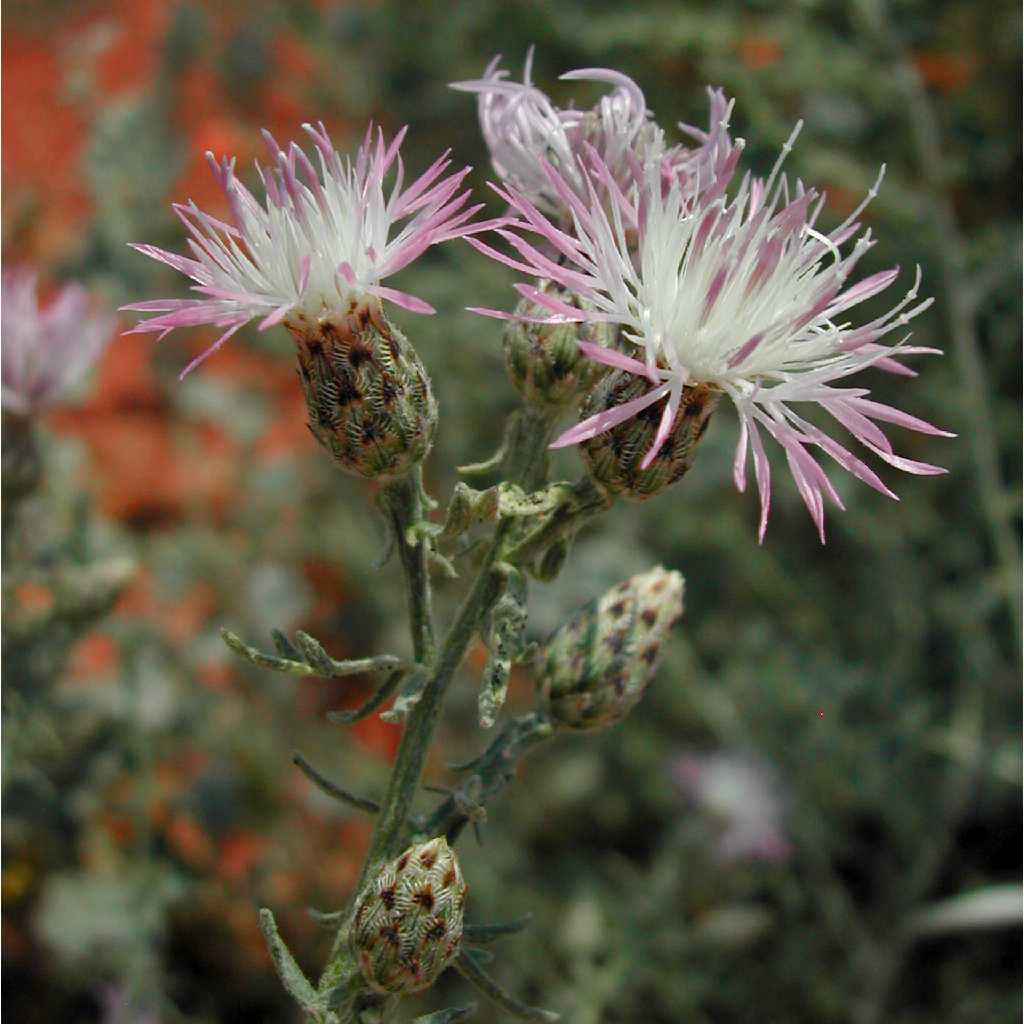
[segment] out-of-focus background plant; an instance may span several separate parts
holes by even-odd
[[[625,724],[596,738],[557,740],[525,762],[515,791],[493,805],[480,849],[469,836],[460,849],[473,913],[494,919],[534,912],[531,936],[509,939],[493,972],[576,1024],[603,1021],[1008,1021],[1020,1018],[1020,262],[1019,13],[1015,4],[954,2],[539,4],[482,0],[438,10],[416,3],[10,0],[3,7],[3,261],[39,267],[45,290],[78,279],[108,308],[180,289],[176,275],[126,248],[139,239],[180,248],[172,199],[222,209],[203,152],[236,155],[242,175],[263,155],[259,128],[290,140],[303,121],[323,119],[340,147],[355,143],[371,116],[392,130],[409,122],[408,162],[450,145],[483,196],[489,171],[472,100],[446,82],[475,77],[498,50],[514,65],[536,44],[535,79],[557,99],[568,98],[556,75],[573,67],[613,66],[635,77],[662,122],[701,122],[709,81],[738,99],[733,125],[764,172],[798,117],[807,122],[789,171],[828,189],[830,216],[841,221],[887,162],[885,187],[867,215],[879,241],[863,271],[918,264],[937,304],[914,324],[916,341],[945,349],[898,404],[961,435],[956,442],[911,437],[904,450],[950,466],[947,478],[895,480],[898,505],[847,478],[835,481],[847,505],[821,548],[790,482],[781,480],[766,544],[755,544],[756,502],[735,496],[728,471],[735,429],[725,416],[713,423],[694,469],[679,487],[642,507],[618,507],[577,544],[569,571],[532,599],[531,633],[545,635],[577,604],[658,561],[687,575],[687,607],[656,684]],[[336,909],[348,899],[368,837],[368,823],[326,798],[290,765],[294,748],[364,792],[380,788],[399,734],[374,717],[345,732],[323,718],[366,697],[370,680],[293,680],[239,665],[217,638],[220,625],[264,641],[272,626],[310,629],[337,657],[404,648],[403,598],[396,565],[371,573],[382,535],[361,483],[341,476],[311,441],[287,343],[247,329],[182,384],[176,374],[211,338],[115,337],[90,377],[40,420],[41,486],[21,507],[4,555],[3,970],[7,1010],[15,1021],[275,1021],[295,1018],[262,946],[254,908],[271,905],[303,965],[322,964],[330,935],[305,908]],[[400,284],[438,307],[436,318],[397,317],[429,366],[442,411],[438,445],[426,469],[436,494],[452,487],[440,468],[487,457],[514,396],[501,364],[498,328],[462,308],[511,304],[510,275],[459,242],[421,259]],[[455,688],[446,747],[480,748],[473,687]],[[455,978],[422,997],[422,1011],[459,1001]],[[527,677],[513,681],[512,710],[530,706]],[[872,381],[884,401],[906,386],[898,379]],[[449,779],[440,761],[427,769],[433,783]]]

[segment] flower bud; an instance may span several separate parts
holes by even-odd
[[[306,399],[311,432],[345,471],[371,479],[402,477],[427,456],[437,424],[437,407],[428,377],[415,349],[383,313],[376,299],[363,300],[352,305],[346,315],[331,313],[312,320],[299,312],[285,322],[297,342],[299,373]]]
[[[657,567],[619,584],[580,610],[551,636],[539,655],[538,683],[546,710],[557,726],[568,729],[585,730],[605,728],[625,716],[642,696],[657,667],[661,644],[668,630],[682,613],[683,577],[677,572]]]
[[[580,352],[577,342],[582,341],[612,348],[618,334],[617,326],[605,323],[581,323],[549,324],[512,321],[507,323],[503,336],[505,361],[512,382],[527,403],[552,408],[565,406],[581,399],[608,370],[606,366],[589,359]],[[579,299],[570,292],[549,282],[540,282],[541,290],[562,302],[579,308]],[[552,314],[549,309],[523,298],[516,307],[516,314],[541,318]]]
[[[680,479],[691,466],[697,446],[703,435],[722,393],[712,385],[683,387],[681,402],[669,435],[646,470],[640,466],[653,443],[664,411],[664,402],[656,402],[625,421],[581,443],[580,448],[591,478],[609,492],[637,502],[651,498]],[[654,385],[643,377],[623,371],[614,371],[602,379],[587,398],[581,411],[582,419],[613,408],[640,397]]]
[[[352,952],[367,983],[376,991],[387,993],[413,993],[431,986],[459,951],[463,933],[463,911],[466,889],[455,853],[449,847],[444,837],[438,837],[428,842],[411,846],[394,861],[382,867],[357,898],[349,939]]]

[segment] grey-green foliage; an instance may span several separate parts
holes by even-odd
[[[831,471],[848,511],[829,515],[827,547],[819,545],[778,451],[769,535],[756,545],[757,498],[734,494],[729,471],[737,430],[728,407],[717,410],[686,479],[643,507],[617,507],[581,537],[557,583],[532,589],[529,637],[540,638],[618,579],[659,562],[687,576],[687,618],[667,647],[660,676],[624,725],[598,737],[543,743],[489,810],[482,849],[467,831],[458,849],[481,921],[535,913],[530,932],[503,942],[492,974],[525,998],[561,1010],[576,1024],[622,1021],[953,1022],[1016,1019],[1021,1006],[1012,932],[994,930],[907,946],[903,928],[940,899],[1019,879],[1019,664],[1011,592],[1020,570],[998,539],[1019,517],[1020,242],[1018,104],[1019,12],[1009,4],[893,2],[890,32],[921,70],[945,59],[964,82],[925,87],[940,132],[941,160],[924,167],[904,86],[907,71],[870,27],[871,4],[697,2],[513,4],[484,0],[439,12],[410,0],[393,0],[361,9],[271,3],[248,17],[293,30],[324,63],[307,117],[379,114],[391,128],[412,124],[402,156],[414,174],[450,144],[482,198],[490,172],[469,97],[447,90],[446,81],[474,77],[499,50],[516,74],[529,44],[537,44],[534,79],[559,102],[591,103],[601,87],[556,81],[570,67],[613,66],[635,77],[660,120],[702,123],[707,82],[738,98],[733,122],[751,167],[765,174],[798,117],[806,126],[787,164],[792,177],[861,196],[886,161],[884,189],[866,215],[878,242],[858,272],[919,264],[936,306],[914,324],[914,341],[945,349],[945,357],[919,360],[914,382],[872,374],[873,395],[959,433],[954,442],[890,432],[900,453],[949,466],[947,478],[917,478],[882,470],[899,504]],[[403,598],[394,564],[373,576],[374,524],[362,489],[313,453],[306,461],[247,462],[237,505],[225,523],[203,508],[164,531],[133,531],[134,552],[169,592],[183,599],[196,580],[213,581],[219,621],[179,647],[135,630],[161,683],[177,694],[173,729],[139,732],[144,750],[197,746],[217,752],[227,797],[210,784],[194,797],[203,821],[247,817],[320,883],[277,816],[296,799],[285,787],[292,746],[361,792],[379,792],[381,766],[320,721],[297,713],[296,680],[246,673],[245,706],[197,686],[195,669],[204,657],[224,658],[215,625],[262,638],[269,623],[311,628],[301,617],[250,605],[253,568],[273,562],[301,576],[305,563],[341,563],[350,591],[328,617],[338,657],[405,649]],[[499,446],[502,417],[517,401],[504,372],[499,326],[462,310],[465,305],[512,307],[514,274],[456,242],[431,251],[394,282],[438,307],[436,318],[395,314],[432,378],[441,409],[437,441],[425,468],[432,493],[452,493],[455,465],[483,460]],[[99,210],[80,275],[111,278],[129,302],[186,285],[121,247],[132,239],[179,247],[181,231],[164,204],[185,144],[157,102],[131,96],[101,115],[85,166]],[[787,795],[788,863],[719,863],[714,856],[717,825],[675,790],[667,765],[680,749],[753,750],[777,764]],[[208,1019],[223,1019],[236,995],[264,987],[265,963],[208,983],[181,960],[164,965]],[[453,689],[447,755],[478,754],[477,691],[468,675]],[[248,384],[220,379],[212,386],[252,416],[240,445],[255,446],[260,401]],[[408,1016],[466,1002],[463,982],[446,978]],[[197,419],[189,382],[165,387],[169,421]],[[247,331],[229,342],[288,355],[288,338]],[[153,356],[159,368],[184,365],[184,349],[171,336]],[[574,452],[555,454],[555,477],[576,478],[581,464]],[[851,312],[864,321],[885,311],[884,295]],[[323,951],[313,941],[295,953],[302,964],[318,962]],[[996,486],[984,476],[977,438],[998,470]],[[950,284],[943,267],[955,249],[963,263]],[[256,28],[257,57],[268,63],[267,32]],[[967,331],[951,314],[968,297]],[[507,715],[525,709],[513,685]],[[980,388],[971,384],[972,353],[982,370]],[[345,894],[324,892],[325,906],[341,906]],[[436,582],[442,608],[456,589]],[[218,724],[226,707],[244,727]],[[296,531],[278,529],[286,515],[298,515]],[[224,63],[211,36],[208,59]]]

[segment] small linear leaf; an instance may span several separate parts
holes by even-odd
[[[262,931],[277,973],[286,990],[304,1010],[312,1014],[320,1008],[320,1001],[316,991],[307,979],[279,934],[273,913],[268,909],[264,908],[259,911],[259,924]]]
[[[327,720],[334,724],[347,725],[364,719],[376,711],[397,689],[405,675],[404,671],[397,671],[392,673],[367,701],[357,709],[345,712],[339,711],[332,711],[327,714]]]
[[[321,790],[336,799],[367,813],[376,814],[381,810],[378,802],[352,793],[328,779],[320,773],[299,753],[293,753],[292,762]]]
[[[444,1009],[415,1018],[412,1024],[453,1024],[468,1019],[477,1009],[476,1004],[470,1004],[464,1007]]]
[[[533,914],[528,914],[514,921],[485,925],[465,924],[464,929],[464,937],[466,941],[475,944],[488,944],[508,935],[513,934],[522,930],[532,922]]]

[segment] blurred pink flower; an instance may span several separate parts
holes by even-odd
[[[680,144],[667,149],[639,86],[627,76],[611,69],[589,68],[563,73],[562,80],[602,82],[613,87],[592,110],[560,109],[531,81],[533,49],[527,55],[522,82],[509,81],[508,72],[500,67],[500,55],[490,62],[481,79],[452,83],[452,88],[478,94],[478,117],[497,175],[550,215],[571,221],[571,208],[545,172],[543,162],[549,163],[577,196],[586,197],[589,181],[579,162],[589,149],[597,153],[615,182],[624,189],[641,175],[644,166],[654,153],[665,178],[701,187],[708,182],[712,167],[735,146],[727,132],[731,104],[720,90],[709,89],[710,125],[708,132],[682,123],[678,127],[696,144],[693,148]]]
[[[848,286],[855,265],[874,243],[867,231],[844,256],[839,249],[861,229],[857,219],[878,188],[840,225],[826,236],[814,229],[825,199],[798,182],[792,188],[780,170],[795,130],[766,182],[746,174],[731,200],[726,195],[743,143],[721,149],[711,177],[665,180],[656,146],[636,187],[621,189],[613,170],[593,147],[577,158],[575,170],[587,182],[584,196],[561,169],[543,158],[537,161],[550,186],[572,212],[572,229],[552,222],[526,193],[510,184],[496,189],[520,218],[497,232],[518,254],[509,257],[472,238],[479,251],[533,277],[551,279],[581,298],[572,306],[533,285],[517,284],[520,294],[551,312],[547,322],[601,321],[619,324],[636,357],[582,342],[580,346],[594,360],[650,380],[651,388],[635,400],[586,419],[555,440],[553,448],[575,444],[598,435],[655,403],[665,403],[660,426],[642,465],[647,467],[669,437],[686,387],[707,384],[730,396],[741,422],[733,479],[741,492],[745,489],[748,451],[752,450],[761,507],[759,538],[764,539],[770,503],[770,472],[761,430],[781,444],[798,489],[824,542],[824,494],[841,508],[840,496],[808,449],[818,447],[850,473],[887,496],[896,497],[863,461],[791,408],[807,402],[827,412],[863,446],[894,467],[915,474],[941,474],[944,469],[898,456],[874,420],[928,434],[954,436],[895,408],[867,399],[868,388],[834,386],[867,367],[915,376],[894,358],[939,350],[881,342],[931,305],[931,298],[917,303],[920,271],[906,295],[884,315],[856,328],[845,318],[848,310],[889,287],[899,272],[893,267]],[[556,259],[526,240],[535,234],[556,251]],[[504,320],[524,317],[492,309],[474,310]]]
[[[65,285],[46,308],[40,309],[37,294],[37,273],[28,267],[16,267],[2,272],[2,409],[21,416],[35,414],[55,404],[66,390],[80,379],[97,360],[114,335],[116,317],[93,306],[86,288],[76,283]]]
[[[722,863],[743,860],[783,861],[789,856],[790,846],[783,832],[784,803],[781,786],[773,765],[753,755],[730,751],[718,751],[705,754],[686,754],[675,758],[671,765],[673,779],[686,795],[717,821],[719,831],[715,847],[716,858]]]
[[[152,300],[128,305],[124,309],[156,313],[128,333],[157,332],[162,337],[175,328],[205,324],[225,329],[218,340],[185,368],[182,377],[223,345],[241,326],[260,316],[260,331],[284,321],[296,310],[315,320],[325,312],[347,312],[351,304],[365,295],[387,300],[418,313],[435,312],[424,300],[381,285],[381,280],[406,267],[434,244],[488,227],[489,223],[468,224],[481,205],[465,207],[471,191],[459,191],[469,168],[444,176],[450,163],[447,150],[418,178],[406,187],[400,150],[405,128],[386,146],[382,132],[369,129],[353,163],[337,153],[322,123],[303,126],[319,152],[318,169],[294,141],[285,151],[264,131],[275,165],[270,171],[256,167],[267,197],[263,206],[234,175],[234,159],[206,157],[229,201],[233,223],[228,224],[203,212],[192,202],[173,206],[190,233],[191,258],[141,243],[133,248],[186,274],[202,298]],[[391,193],[385,194],[384,178],[395,167]]]

